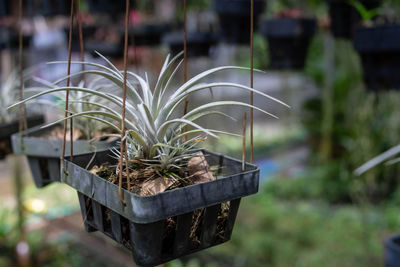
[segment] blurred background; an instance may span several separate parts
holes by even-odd
[[[400,165],[382,165],[357,177],[352,172],[368,160],[400,142],[400,46],[384,51],[371,51],[365,48],[368,38],[363,40],[359,31],[376,27],[399,26],[400,2],[395,0],[368,0],[353,2],[342,0],[255,0],[254,68],[264,71],[254,73],[254,87],[289,104],[289,109],[256,97],[254,104],[279,116],[278,120],[255,112],[254,148],[255,162],[261,169],[259,194],[243,199],[231,242],[170,262],[165,266],[383,266],[384,239],[400,230]],[[0,162],[0,266],[16,266],[16,258],[26,255],[20,245],[21,223],[25,225],[24,237],[27,241],[31,266],[134,266],[130,252],[99,234],[84,232],[76,192],[65,184],[52,184],[40,190],[35,188],[26,164],[22,170],[15,169],[12,155]],[[187,0],[188,62],[189,78],[204,70],[221,65],[250,66],[250,0]],[[175,54],[183,50],[183,0],[132,0],[130,15],[129,68],[154,82],[168,53]],[[68,53],[68,28],[70,0],[23,0],[23,68],[33,67],[33,76],[54,81],[66,74],[66,65],[45,65],[47,61],[66,60]],[[104,63],[94,51],[101,53],[122,69],[125,0],[81,0],[85,60]],[[18,67],[18,1],[0,0],[0,64],[2,85]],[[240,138],[222,136],[219,140],[207,140],[206,148],[241,159],[242,142]],[[198,93],[189,99],[189,103],[207,102],[210,97],[246,101],[250,95],[239,90]],[[239,121],[203,121],[203,126],[218,123],[217,127],[241,134],[243,109],[224,109]],[[212,80],[229,81],[250,85],[250,74],[246,71],[228,71],[215,74]],[[78,30],[74,27],[72,46],[72,59],[79,60]],[[16,193],[14,177],[20,170],[24,189]],[[182,69],[173,82],[178,86],[183,82]],[[48,122],[54,119],[54,114],[44,107]],[[390,39],[400,38],[400,31],[394,31]],[[367,10],[379,10],[369,18]],[[80,66],[74,65],[71,72],[80,71]],[[360,2],[366,10],[355,7]],[[370,56],[382,57],[371,61]]]

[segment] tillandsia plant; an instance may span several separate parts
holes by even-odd
[[[101,112],[106,110],[103,107],[108,105],[107,100],[98,96],[91,94],[87,94],[81,91],[73,91],[70,93],[69,110],[74,114],[83,113],[87,111],[97,111]],[[74,129],[78,130],[79,136],[74,137],[79,139],[82,138],[86,139],[101,138],[101,135],[108,132],[112,132],[109,125],[101,122],[98,120],[89,120],[84,116],[79,116],[74,121]],[[31,102],[38,104],[45,104],[56,108],[59,112],[59,118],[64,117],[65,105],[65,93],[61,91],[57,91],[52,93],[51,92],[52,99],[46,98],[34,98]],[[88,84],[84,87],[93,90],[101,90],[105,92],[114,92],[117,88],[112,84],[106,81],[105,82],[103,77],[93,79],[89,79],[92,77],[86,77],[88,78],[79,82],[78,87],[83,87],[86,83]],[[67,78],[64,77],[54,82],[50,82],[36,78],[33,79],[40,84],[40,86],[27,88],[24,92],[28,94],[48,92],[49,90],[58,88],[57,84],[58,84]]]
[[[207,129],[197,124],[196,120],[213,114],[231,118],[226,114],[214,109],[223,106],[238,106],[250,108],[276,118],[274,115],[260,108],[238,101],[214,101],[195,107],[184,115],[178,115],[180,107],[186,98],[196,92],[213,88],[236,88],[251,92],[286,106],[283,102],[259,91],[240,84],[227,82],[201,82],[206,78],[215,73],[226,70],[248,70],[247,68],[232,66],[217,67],[200,73],[177,88],[172,87],[173,79],[183,61],[180,54],[171,59],[168,54],[161,70],[153,91],[147,77],[143,78],[135,73],[128,71],[126,76],[137,79],[138,83],[136,87],[131,82],[127,82],[126,116],[124,122],[126,129],[127,153],[129,162],[137,164],[154,173],[165,177],[164,174],[171,178],[178,179],[181,169],[193,156],[193,149],[208,136],[215,137],[219,134],[233,134],[213,129]],[[115,126],[122,123],[121,111],[123,102],[122,98],[114,93],[103,92],[101,88],[92,89],[81,86],[76,87],[70,86],[53,88],[39,93],[13,105],[9,108],[25,103],[44,95],[63,91],[78,92],[94,96],[105,101],[106,103],[86,101],[91,105],[101,107],[104,111],[90,110],[74,113],[65,119],[83,117],[101,122],[121,133],[120,127]],[[73,76],[90,73],[107,79],[122,89],[123,85],[123,72],[117,69],[111,62],[107,61],[109,67],[89,62],[72,62],[76,64],[85,64],[97,68],[93,70],[88,70],[71,74]],[[118,157],[125,157],[116,151],[113,152]],[[55,124],[64,120],[64,118],[51,124]],[[184,131],[185,127],[192,127],[188,130]],[[109,108],[112,104],[116,108]]]
[[[389,165],[400,163],[400,157],[394,157],[399,154],[400,154],[400,144],[399,144],[379,155],[373,158],[355,170],[354,172],[356,175],[360,175],[373,168],[385,162]]]
[[[11,111],[7,109],[7,107],[19,101],[19,94],[20,82],[18,76],[18,71],[13,71],[8,78],[4,79],[1,85],[0,94],[0,123],[4,123],[9,122],[18,118],[18,112]],[[29,69],[24,72],[24,80],[31,73],[31,69]]]

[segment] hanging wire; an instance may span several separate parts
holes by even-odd
[[[245,171],[246,169],[246,136],[247,118],[247,114],[248,113],[244,112],[243,122],[243,126],[242,147],[242,171]]]
[[[77,19],[79,38],[80,57],[81,62],[84,62],[85,58],[84,53],[84,45],[82,27],[82,14],[80,10],[80,1],[78,0],[77,3]],[[86,80],[85,73],[82,74],[82,79],[84,83],[85,86],[86,84]],[[81,66],[81,71],[84,72],[85,70],[85,64],[82,63]]]
[[[125,134],[125,114],[126,104],[127,70],[128,48],[128,38],[129,18],[129,14],[130,6],[129,8],[130,1],[126,0],[125,28],[124,45],[124,67],[123,65],[124,70],[123,91],[123,105],[122,110],[121,133],[121,142],[120,151],[119,174],[119,197],[122,204],[127,205],[123,198],[122,189],[123,165],[124,156],[126,159],[126,174],[129,180],[128,161],[127,154],[127,150]]]
[[[188,78],[187,61],[187,2],[188,1],[184,0],[184,67],[184,83],[186,83]],[[187,113],[188,103],[187,97],[186,99],[185,97],[184,106],[184,115]]]
[[[25,234],[23,207],[21,198],[23,186],[22,182],[21,171],[18,158],[14,158],[14,175],[15,187],[17,199],[18,223],[18,228],[20,231],[20,241],[25,241]],[[19,96],[21,102],[23,98],[23,72],[22,57],[23,51],[22,18],[22,0],[18,0],[18,11],[19,33],[19,79],[20,81]],[[19,107],[19,134],[21,150],[22,150],[23,146],[22,132],[24,127],[27,129],[26,113],[26,109],[24,104]]]
[[[74,10],[74,0],[71,0],[70,22],[69,27],[69,34],[68,53],[68,57],[67,78],[67,87],[71,86],[70,85],[70,81],[71,61],[71,57],[72,35],[73,26]],[[65,173],[65,165],[64,163],[66,146],[67,124],[67,120],[64,120],[64,131],[63,135],[62,156],[63,169]],[[73,121],[71,117],[70,122],[70,152],[71,162],[73,159]],[[65,112],[65,118],[69,117],[68,116],[69,104],[69,90],[66,90]]]
[[[23,52],[23,43],[22,22],[22,15],[23,11],[22,4],[22,0],[19,0],[18,5],[18,10],[19,32],[19,79],[20,83],[19,94],[19,100],[22,101],[23,99],[23,64],[22,60]],[[19,132],[21,143],[20,141],[21,147],[23,146],[22,137],[22,131],[27,129],[26,111],[26,107],[25,104],[21,104],[19,108]]]
[[[187,2],[188,1],[184,0],[184,63],[183,69],[184,73],[184,83],[186,83],[188,79],[188,75],[187,56]],[[184,115],[188,114],[187,113],[188,107],[188,101],[187,97],[185,97],[184,102]],[[187,129],[185,125],[182,132],[186,132]],[[187,139],[187,135],[184,136],[184,141],[188,140]]]
[[[251,13],[250,17],[251,21],[250,28],[250,68],[251,75],[250,80],[250,86],[253,90],[254,84],[253,85],[254,74],[254,64],[253,60],[254,52],[254,46],[253,42],[254,36],[253,38],[254,32],[254,0],[251,0]],[[254,156],[253,139],[253,123],[254,125],[253,116],[253,108],[250,108],[250,163],[253,163]],[[254,101],[253,91],[250,92],[250,93],[250,105],[252,105],[253,107]]]

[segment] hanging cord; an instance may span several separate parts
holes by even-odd
[[[251,74],[250,81],[250,86],[253,90],[254,84],[253,85],[254,72],[254,64],[253,60],[254,50],[253,38],[254,28],[254,0],[251,0],[251,11],[250,38],[250,70]],[[253,141],[253,122],[254,124],[253,117],[253,108],[250,108],[250,163],[253,163],[254,156]],[[250,93],[250,105],[252,105],[253,107],[254,101],[253,91],[250,92]]]
[[[23,13],[22,4],[22,0],[19,0],[18,5],[18,10],[19,32],[19,80],[20,84],[19,93],[19,100],[22,101],[23,99],[23,63],[22,59],[23,53],[23,43],[22,22],[22,11]],[[22,136],[22,131],[27,129],[26,108],[25,104],[21,104],[19,108],[19,133],[21,149],[22,149],[23,145]]]
[[[79,42],[80,54],[80,58],[81,62],[84,62],[85,58],[84,53],[84,45],[82,27],[82,14],[80,11],[80,1],[77,1],[77,6],[76,4],[77,10],[77,20],[79,36]],[[82,74],[82,79],[84,83],[85,86],[86,84],[86,80],[85,73]],[[82,72],[85,71],[85,64],[82,63],[81,66],[81,70]]]
[[[184,83],[186,83],[188,74],[187,71],[187,2],[188,1],[184,0]],[[187,111],[187,100],[185,97],[185,115]]]
[[[184,63],[183,69],[184,67],[184,83],[186,83],[188,78],[188,74],[187,57],[187,2],[188,1],[184,0]],[[186,115],[188,107],[188,101],[187,96],[184,100],[184,115]],[[183,132],[186,132],[186,125],[183,129]],[[187,135],[185,135],[184,139],[186,142],[187,138]]]
[[[15,192],[17,201],[18,221],[18,228],[20,232],[19,241],[23,242],[26,238],[24,223],[24,216],[22,200],[23,182],[22,184],[21,170],[19,162],[20,158],[14,158],[14,170]],[[23,47],[22,22],[22,0],[18,0],[18,11],[19,33],[19,82],[20,80],[19,97],[20,101],[24,100],[23,99],[23,67],[22,63]],[[20,149],[23,150],[23,143],[22,134],[23,128],[27,129],[26,112],[25,103],[19,107],[19,129]]]
[[[126,158],[126,174],[129,179],[127,149],[125,134],[125,118],[126,100],[127,68],[128,46],[128,38],[129,18],[129,14],[130,6],[129,8],[130,1],[126,0],[125,28],[124,45],[124,69],[123,92],[123,105],[122,110],[121,133],[121,142],[120,151],[119,174],[119,197],[122,204],[125,205],[127,204],[123,198],[122,189],[123,165],[123,159]]]
[[[67,80],[67,87],[71,86],[70,85],[70,79],[71,61],[71,57],[72,35],[73,26],[74,8],[74,0],[71,0],[71,9],[70,18],[69,33],[68,54]],[[64,164],[66,146],[67,124],[67,120],[64,120],[64,131],[63,136],[62,155],[63,171],[66,172],[65,167],[65,162]],[[73,161],[73,121],[71,117],[70,122],[70,153],[71,161]],[[69,90],[66,91],[65,112],[65,118],[69,117],[68,116],[69,104]]]
[[[242,148],[242,170],[243,172],[246,171],[246,136],[247,118],[247,114],[245,111],[243,119],[243,125]]]

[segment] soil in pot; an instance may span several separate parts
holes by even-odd
[[[246,45],[250,43],[250,16],[251,6],[250,0],[214,0],[214,9],[217,14],[219,18],[220,32],[220,37],[222,41],[231,44],[244,44]],[[254,0],[254,26],[256,31],[260,14],[264,11],[265,5],[265,0]]]
[[[218,174],[224,176],[221,168],[217,165],[209,166],[202,152],[198,152],[195,157],[189,160],[186,166],[174,171],[162,173],[158,168],[150,166],[144,161],[132,160],[129,164],[129,168],[127,172],[125,165],[122,180],[122,186],[124,189],[141,196],[153,195],[161,193],[168,190],[215,180]],[[100,167],[95,166],[89,171],[92,173],[117,185],[118,185],[119,178],[116,165],[112,165],[108,162],[104,162]]]
[[[364,81],[368,90],[375,91],[396,90],[400,90],[400,25],[396,24],[397,25],[388,25],[365,28],[361,28],[356,31],[354,39],[354,46],[356,50],[360,55],[362,64]]]
[[[316,29],[316,23],[314,19],[296,18],[277,18],[275,19],[266,19],[261,22],[261,32],[268,42],[268,48],[270,59],[270,68],[275,69],[293,69],[295,70],[304,68],[305,62],[307,55],[309,45]]]
[[[18,132],[19,128],[19,122],[18,120],[14,120],[13,122],[0,124],[0,159],[4,159],[6,155],[10,154],[12,152],[11,141],[11,135],[12,135]],[[33,115],[27,117],[27,124],[28,128],[29,128],[42,124],[44,121],[44,117],[41,115]]]

